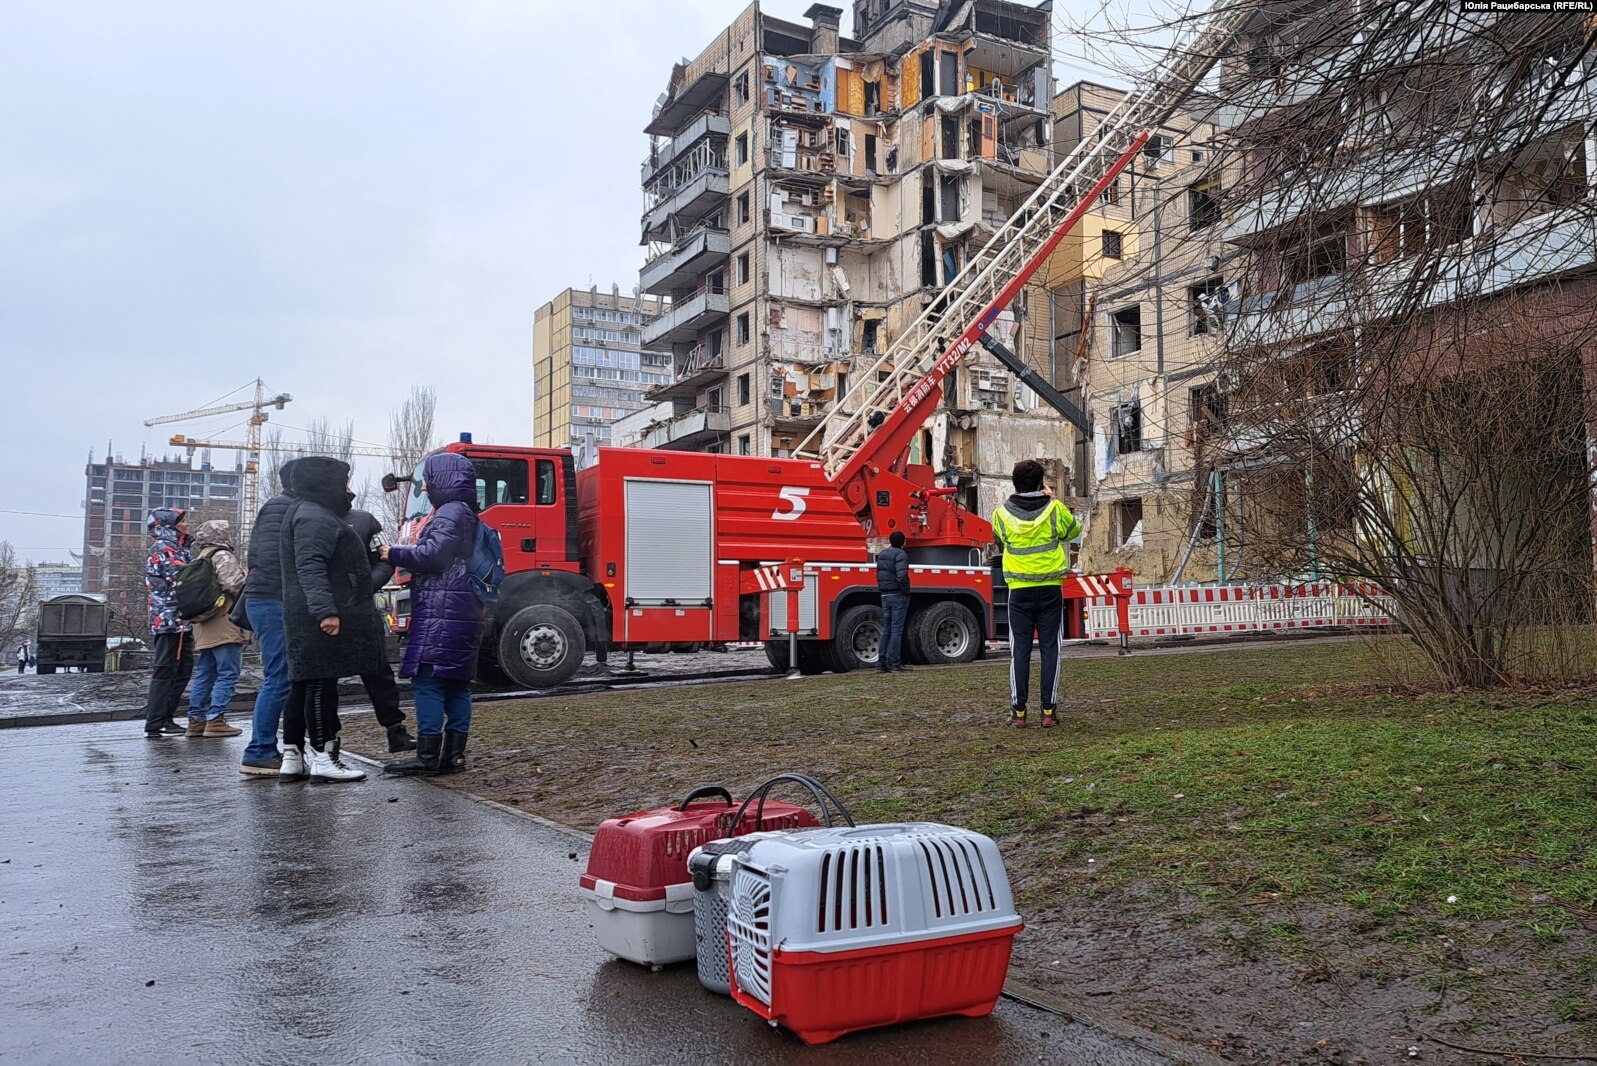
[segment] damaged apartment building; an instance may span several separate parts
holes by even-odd
[[[1056,249],[1045,272],[1052,303],[1057,384],[1078,402],[1093,426],[1090,438],[1076,433],[1066,500],[1085,523],[1080,562],[1090,572],[1130,566],[1141,583],[1213,579],[1212,530],[1201,530],[1194,544],[1193,516],[1201,507],[1208,476],[1199,459],[1203,437],[1212,432],[1224,406],[1215,382],[1226,313],[1238,289],[1223,267],[1215,127],[1202,119],[1213,104],[1199,97],[1163,125]],[[1054,101],[1055,157],[1063,159],[1122,101],[1122,91],[1083,81],[1061,91]]]
[[[616,425],[616,443],[773,456],[793,455],[844,391],[874,385],[856,379],[1033,191],[1052,165],[1050,6],[993,1],[857,0],[853,39],[840,35],[841,9],[816,3],[802,25],[771,17],[753,3],[695,59],[678,63],[646,129],[651,145],[643,166],[642,291],[669,300],[669,309],[643,332],[644,347],[673,353],[674,380],[651,394],[655,404]],[[970,506],[992,506],[1016,457],[1045,458],[1064,476],[1066,439],[1059,419],[995,363],[962,366],[947,390],[946,417],[934,419],[914,448],[948,483],[965,486]],[[1001,337],[1046,373],[1051,357],[1047,292],[1039,285],[1025,293],[997,326]]]

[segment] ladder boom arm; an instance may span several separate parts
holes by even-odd
[[[989,333],[983,333],[979,339],[982,346],[1073,425],[1084,435],[1091,436],[1091,425],[1085,413],[1072,403],[1049,382]]]

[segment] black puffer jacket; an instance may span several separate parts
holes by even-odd
[[[386,659],[381,620],[373,601],[372,575],[365,545],[345,519],[351,508],[345,491],[350,467],[333,458],[317,456],[300,460],[293,472],[293,490],[298,498],[284,520],[281,539],[283,602],[290,675],[295,681],[366,674],[380,670]],[[334,616],[340,620],[340,634],[331,637],[322,631],[319,623]]]
[[[395,569],[393,565],[382,560],[379,554],[380,542],[379,538],[384,529],[380,521],[369,512],[354,508],[349,515],[347,520],[367,549],[374,588],[380,590],[388,584],[391,579]]]
[[[244,598],[282,600],[281,535],[284,520],[297,498],[290,487],[292,472],[300,461],[295,459],[284,463],[279,470],[280,492],[261,506],[253,524],[247,550],[246,564],[248,576],[243,592]]]

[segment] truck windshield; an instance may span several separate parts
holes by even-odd
[[[413,473],[404,516],[406,522],[427,515],[432,508],[426,494],[424,479],[425,460],[417,465]]]

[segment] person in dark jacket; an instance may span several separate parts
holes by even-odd
[[[247,578],[243,593],[247,617],[262,652],[263,678],[255,700],[250,740],[242,757],[241,772],[246,775],[278,777],[282,761],[277,738],[282,712],[291,690],[283,616],[282,591],[281,539],[284,521],[298,498],[291,489],[292,472],[300,460],[286,461],[279,469],[280,491],[258,509],[247,550]]]
[[[154,640],[152,677],[147,696],[145,734],[152,738],[184,734],[187,730],[175,722],[175,714],[193,670],[194,658],[189,623],[180,617],[176,601],[176,578],[191,559],[185,512],[180,509],[159,508],[150,513],[146,527],[152,540],[146,568],[148,618]]]
[[[407,731],[394,672],[385,655],[380,669],[360,676],[379,723],[386,730],[389,753],[415,750],[417,741]],[[390,582],[395,568],[381,557],[380,535],[384,528],[376,517],[366,510],[352,509],[348,517],[349,523],[366,548],[374,588],[380,590]]]
[[[878,671],[883,672],[909,672],[909,668],[902,663],[902,641],[909,607],[911,587],[908,555],[904,548],[906,538],[902,531],[895,530],[889,535],[890,546],[877,555],[877,586],[881,597],[883,614],[883,629],[879,653]]]
[[[478,524],[475,475],[469,460],[457,453],[442,452],[426,459],[423,470],[424,489],[434,509],[414,546],[384,547],[382,558],[411,572],[412,614],[401,675],[411,678],[416,707],[418,749],[414,757],[385,766],[386,773],[457,773],[465,768],[465,753],[472,709],[470,683],[475,676],[483,625],[483,609],[472,587],[468,567],[475,545]]]
[[[298,498],[285,518],[281,536],[283,613],[292,688],[284,715],[281,778],[308,777],[314,781],[351,781],[363,778],[365,773],[344,766],[339,758],[338,678],[375,672],[384,662],[384,644],[366,548],[345,520],[350,510],[347,488],[350,467],[333,458],[317,456],[301,459],[293,471],[293,489]]]

